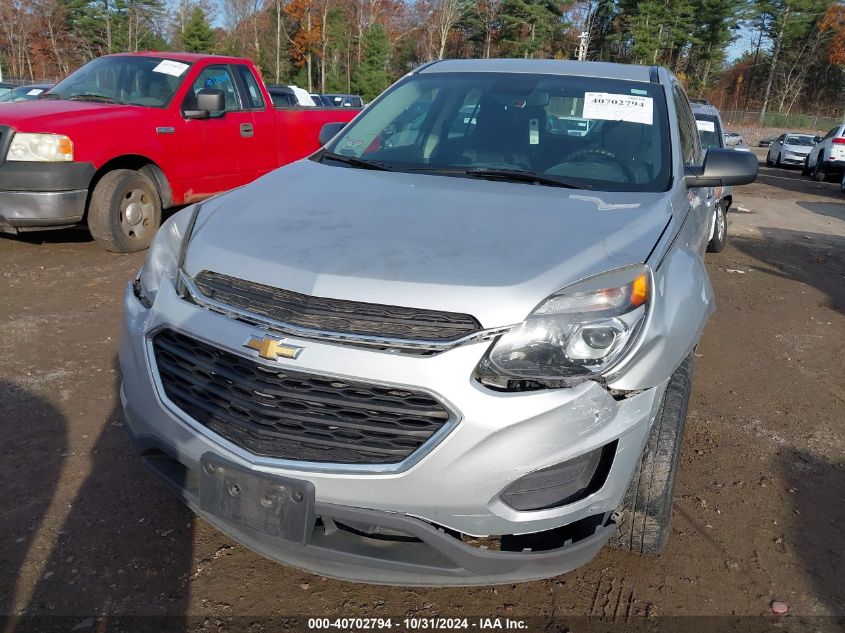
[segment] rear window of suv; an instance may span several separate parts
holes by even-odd
[[[722,147],[722,131],[717,116],[695,113],[696,123],[701,144],[703,149],[716,148]]]
[[[473,168],[525,171],[562,180],[595,190],[620,191],[666,191],[670,183],[671,161],[668,121],[663,87],[657,84],[609,79],[536,74],[483,72],[477,73],[426,73],[410,76],[395,85],[361,115],[327,150],[332,153],[377,162],[394,170],[459,176]]]

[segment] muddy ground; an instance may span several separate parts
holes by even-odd
[[[686,631],[701,623],[713,630],[761,625],[767,630],[839,631],[845,616],[845,197],[834,183],[814,184],[796,172],[762,168],[760,182],[736,191],[737,203],[751,212],[730,213],[730,243],[723,253],[706,257],[719,304],[699,347],[691,407],[674,506],[672,535],[662,557],[644,558],[609,549],[575,573],[547,581],[493,588],[430,589],[364,586],[323,579],[260,558],[193,516],[139,463],[122,428],[116,360],[123,289],[145,256],[105,253],[82,232],[41,233],[22,238],[0,238],[0,584],[0,613],[53,617],[4,620],[5,630],[135,630],[155,621],[154,630],[297,630],[303,623],[283,619],[316,616],[494,616],[522,618],[532,630],[614,630],[669,622]],[[791,615],[773,622],[769,606],[774,599],[788,602]],[[674,621],[661,616],[703,616]]]

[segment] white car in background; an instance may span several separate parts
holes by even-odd
[[[811,149],[804,164],[802,173],[811,177],[818,182],[825,181],[829,175],[842,174],[845,166],[845,124],[840,124],[833,128],[823,137],[815,137],[815,144]]]
[[[770,146],[767,154],[766,163],[769,167],[773,165],[780,167],[791,165],[795,166],[804,164],[810,152],[814,145],[814,137],[808,134],[790,133],[783,133]]]

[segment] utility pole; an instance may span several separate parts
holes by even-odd
[[[577,55],[577,59],[580,61],[586,60],[588,50],[589,42],[589,35],[587,31],[583,31],[579,36],[579,43]]]

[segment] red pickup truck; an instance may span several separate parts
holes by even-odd
[[[0,231],[7,233],[65,227],[86,223],[93,237],[109,251],[128,252],[147,248],[161,220],[162,209],[194,202],[247,183],[276,168],[310,154],[319,147],[318,134],[324,124],[348,122],[358,112],[335,108],[275,108],[252,62],[239,58],[192,54],[151,52],[111,55],[95,59],[67,77],[35,101],[0,105]]]

